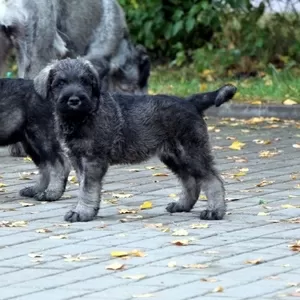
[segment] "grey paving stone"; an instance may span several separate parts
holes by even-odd
[[[300,218],[300,208],[284,209],[283,204],[300,205],[300,189],[295,187],[300,183],[300,160],[299,151],[291,146],[298,138],[300,124],[282,123],[280,128],[266,128],[267,123],[251,126],[235,121],[237,126],[231,126],[222,120],[209,119],[208,123],[216,125],[222,131],[210,133],[213,146],[227,147],[223,150],[214,149],[218,169],[222,172],[227,192],[228,204],[229,214],[221,221],[205,221],[199,219],[199,212],[206,207],[206,201],[198,201],[192,213],[170,214],[165,211],[166,204],[173,201],[169,194],[180,194],[180,183],[157,159],[152,159],[144,164],[129,166],[112,166],[105,179],[103,203],[98,217],[93,222],[69,224],[67,228],[62,218],[66,212],[76,201],[78,186],[69,183],[65,194],[71,197],[52,203],[43,204],[17,196],[19,189],[30,182],[19,180],[19,172],[35,171],[33,164],[8,156],[7,149],[0,149],[1,171],[1,182],[7,184],[6,191],[0,193],[0,299],[11,299],[30,300],[41,299],[132,300],[133,295],[153,294],[152,299],[174,300],[263,299],[287,299],[297,287],[289,287],[288,283],[299,282],[300,264],[297,253],[290,250],[288,245],[300,238],[300,224],[290,224],[286,220],[295,217]],[[123,208],[137,209],[145,201],[152,201],[153,209],[139,211],[134,215],[120,215],[118,209]],[[240,152],[227,149],[232,142],[227,136],[233,136],[247,144]],[[26,227],[9,228],[1,226],[3,220],[16,221],[29,221]],[[260,150],[282,150],[279,155],[264,159],[259,158]],[[118,199],[117,204],[111,204],[112,193],[129,192],[133,197]],[[64,255],[95,257],[91,260],[69,262],[64,260]],[[124,264],[124,269],[117,271],[106,270],[107,265],[116,263]],[[126,258],[111,258],[112,251],[124,251],[129,253]],[[228,178],[228,174],[238,173],[241,168],[248,168],[246,176]],[[256,145],[253,139],[271,139],[272,145]],[[238,163],[227,158],[235,156],[247,157],[248,162]],[[173,240],[189,240],[189,246],[176,246],[172,244]],[[39,253],[43,255],[41,262],[32,261],[29,253]],[[197,223],[208,224],[208,228],[191,230],[190,225]],[[172,236],[173,232],[182,228],[189,233],[185,236]],[[129,255],[135,249],[145,252],[145,257],[136,257]],[[263,258],[263,263],[256,265],[245,264],[246,260],[254,260]],[[40,234],[35,231],[44,227],[53,231],[48,234]],[[275,181],[271,185],[256,187],[262,180]],[[169,177],[152,177],[155,172],[170,173]],[[20,201],[33,202],[35,206],[21,207]],[[125,279],[129,275],[146,275],[141,279]],[[183,265],[209,265],[201,270]],[[67,235],[67,239],[49,239],[53,235]],[[211,292],[218,286],[225,288],[221,294]],[[157,170],[147,170],[146,166],[156,166]],[[249,129],[250,133],[243,133],[240,129]],[[136,167],[141,172],[129,172]],[[167,266],[171,262],[176,262],[176,266]],[[136,215],[143,216],[139,219],[132,219]],[[266,212],[266,216],[259,216],[260,212]],[[281,219],[281,223],[271,223],[275,221]],[[291,178],[292,172],[296,178]]]

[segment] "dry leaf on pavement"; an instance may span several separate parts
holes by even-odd
[[[289,245],[289,248],[293,251],[300,252],[300,240],[297,241],[293,244]]]
[[[253,260],[248,260],[244,263],[248,264],[257,265],[262,263],[265,261],[261,258]]]
[[[147,276],[145,275],[126,275],[122,276],[122,278],[127,279],[139,280],[144,278]]]
[[[189,240],[174,240],[176,241],[172,241],[172,244],[179,246],[185,246],[189,245]]]
[[[24,207],[36,206],[35,205],[34,203],[26,202],[21,201],[21,202],[18,203]]]
[[[173,231],[172,236],[188,236],[188,234],[189,234],[187,230],[183,229],[178,229],[180,230],[174,230],[174,233]]]
[[[48,229],[44,228],[46,229],[37,229],[36,232],[39,233],[51,233],[52,231]]]
[[[66,235],[57,235],[55,236],[51,236],[48,238],[53,239],[68,239],[68,236]]]
[[[216,287],[213,291],[213,292],[217,293],[220,293],[224,291],[224,288],[221,286]]]
[[[125,265],[120,263],[113,263],[113,264],[106,266],[107,271],[108,270],[112,270],[114,271],[118,270],[121,270],[125,268]]]
[[[204,269],[209,267],[209,265],[207,264],[186,264],[188,265],[183,265],[184,268],[195,269]]]
[[[205,229],[209,227],[209,224],[204,224],[198,223],[200,224],[191,224],[189,227],[192,229]]]
[[[152,202],[148,201],[145,201],[140,207],[141,210],[150,209],[151,209],[153,205],[152,206]]]
[[[239,141],[234,141],[229,147],[229,149],[236,150],[241,150],[246,144]]]

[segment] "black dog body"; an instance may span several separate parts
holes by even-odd
[[[69,164],[63,152],[59,142],[55,136],[54,127],[53,107],[51,102],[48,102],[43,99],[35,92],[32,80],[16,79],[0,79],[0,146],[6,146],[18,142],[22,143],[26,152],[32,159],[39,169],[40,177],[36,185],[21,190],[20,194],[25,197],[34,197],[39,200],[47,201],[56,200],[60,198],[64,191],[70,169]]]
[[[226,211],[225,199],[223,183],[214,165],[207,129],[202,113],[205,109],[213,105],[218,106],[232,98],[237,89],[229,84],[214,92],[195,95],[185,100],[177,97],[164,95],[151,96],[147,95],[143,96],[100,93],[100,84],[95,70],[88,61],[67,59],[57,62],[43,71],[35,80],[35,88],[44,98],[49,97],[54,103],[57,128],[59,134],[69,151],[69,156],[76,170],[80,183],[79,200],[76,207],[66,214],[65,220],[73,222],[80,221],[90,221],[97,215],[100,205],[102,184],[102,180],[107,170],[110,165],[140,163],[156,155],[175,173],[182,182],[183,190],[180,200],[169,204],[167,210],[172,213],[190,211],[198,199],[201,189],[205,192],[208,199],[208,208],[200,213],[202,219],[222,219]]]

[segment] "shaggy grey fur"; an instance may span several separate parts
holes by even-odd
[[[117,0],[0,0],[0,75],[4,68],[6,58],[11,49],[15,48],[18,65],[18,74],[20,78],[32,79],[49,63],[53,60],[65,57],[72,57],[83,56],[93,63],[103,81],[102,89],[112,91],[140,94],[147,93],[148,80],[150,73],[150,60],[144,47],[140,45],[135,47],[130,39],[124,13]],[[12,156],[20,156],[24,155],[20,145],[14,145],[8,148]]]
[[[62,149],[53,129],[54,127],[54,119],[52,113],[52,103],[43,99],[35,92],[32,80],[16,79],[0,79],[0,146],[6,146],[20,141],[26,152],[37,166],[39,170],[39,180],[35,185],[25,188],[20,191],[21,196],[26,197],[33,197],[38,200],[45,201],[51,201],[58,200],[64,192],[70,170],[70,164]]]
[[[222,219],[226,210],[224,195],[224,187],[220,176],[214,165],[206,124],[201,113],[207,108],[213,105],[218,106],[232,98],[236,91],[235,87],[231,85],[226,85],[214,92],[194,95],[185,100],[173,96],[161,95],[151,96],[145,95],[141,96],[104,93],[100,92],[101,86],[97,73],[89,61],[66,59],[57,62],[43,70],[35,80],[35,89],[44,98],[53,100],[58,134],[65,144],[68,150],[69,156],[76,171],[80,184],[79,198],[76,206],[65,215],[65,220],[72,222],[92,220],[97,214],[100,206],[102,182],[109,165],[122,164],[140,163],[156,155],[175,173],[182,182],[183,190],[179,201],[171,203],[166,207],[170,213],[190,211],[198,199],[200,190],[204,191],[208,199],[207,209],[201,212],[200,218],[209,220]]]
[[[53,60],[65,57],[73,57],[82,56],[91,61],[103,76],[108,72],[106,88],[111,91],[131,93],[146,93],[150,67],[150,61],[145,49],[139,44],[136,48],[130,40],[124,12],[116,0],[0,0],[0,14],[1,36],[6,36],[7,41],[0,45],[0,68],[10,47],[15,48],[18,62],[18,74],[20,78],[32,79],[49,63]],[[103,64],[107,64],[107,69],[103,70]]]

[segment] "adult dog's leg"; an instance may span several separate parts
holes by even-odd
[[[77,204],[75,208],[71,209],[65,216],[65,221],[74,222],[84,222],[92,220],[96,217],[100,207],[101,198],[102,180],[108,168],[107,162],[103,160],[89,160],[85,158],[81,158],[81,160],[78,165],[82,164],[83,173],[80,176],[80,182],[79,199]],[[80,160],[80,158],[77,159]]]

